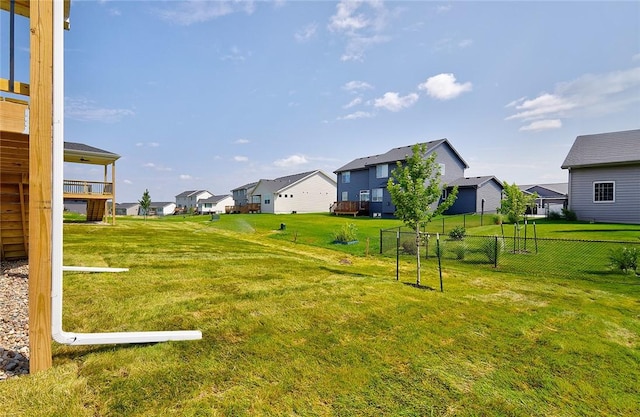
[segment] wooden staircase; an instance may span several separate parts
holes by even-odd
[[[91,199],[87,201],[87,208],[86,221],[93,221],[98,222],[103,220],[105,214],[106,200],[96,199]]]
[[[28,191],[29,187],[27,174],[14,173],[6,173],[2,172],[0,176],[0,260],[23,259],[28,257]]]

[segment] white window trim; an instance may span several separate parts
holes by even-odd
[[[382,188],[375,188],[371,190],[370,199],[371,197],[371,202],[383,202],[384,197],[384,193]],[[374,192],[376,190],[380,190],[380,194],[379,199],[378,201],[377,197]]]
[[[376,178],[388,178],[389,173],[389,169],[388,164],[379,164],[377,165],[376,166]],[[383,166],[384,166],[386,167],[386,171],[385,175],[379,175],[378,171],[379,167],[381,171]]]
[[[341,175],[342,183],[350,183],[350,171],[344,171]]]
[[[592,199],[594,204],[611,204],[616,202],[616,182],[611,180],[607,181],[594,181],[592,185]],[[605,200],[597,201],[596,199],[595,188],[596,184],[609,184],[609,183],[613,184],[613,199],[611,200]]]
[[[348,198],[348,191],[342,191],[341,196],[341,201],[349,201]]]

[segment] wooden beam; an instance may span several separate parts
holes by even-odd
[[[30,96],[30,84],[24,83],[18,81],[14,81],[13,89],[8,88],[10,83],[8,79],[0,78],[0,91],[17,94],[25,96]]]
[[[52,170],[53,68],[53,1],[30,1],[30,65],[31,99],[29,171],[30,182],[29,191],[29,335],[30,351],[30,374],[51,368],[52,364],[51,342],[52,338],[51,322],[52,236]]]

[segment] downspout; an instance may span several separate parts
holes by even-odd
[[[121,272],[127,270],[115,268],[71,267],[62,265],[63,253],[63,172],[64,150],[64,33],[64,15],[63,0],[55,0],[53,14],[54,23],[53,62],[53,111],[52,168],[52,255],[51,316],[52,336],[55,341],[63,344],[74,345],[137,343],[149,343],[173,340],[197,340],[202,338],[201,332],[196,330],[190,331],[116,332],[112,333],[81,333],[65,332],[62,325],[63,271],[108,272]]]

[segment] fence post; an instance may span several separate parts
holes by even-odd
[[[400,232],[398,229],[396,239],[396,281],[400,280],[399,279],[399,257],[400,237]]]
[[[463,228],[467,229],[466,228],[466,214],[463,214]]]
[[[443,216],[442,221],[442,232],[444,235],[445,231],[445,219]]]
[[[494,250],[494,268],[497,268],[498,260],[498,235],[494,236],[495,241]]]
[[[536,254],[538,254],[538,246],[537,237],[536,224],[534,220],[533,225],[534,234],[535,250]]]
[[[436,249],[438,260],[439,275],[441,292],[443,292],[442,268],[441,265],[441,258],[440,241],[439,234],[437,234]]]
[[[528,222],[526,218],[525,217],[524,224],[524,228],[525,226],[524,233],[524,252],[528,251],[527,250],[527,228]]]
[[[383,252],[383,231],[381,228],[380,232],[379,243],[380,243],[379,248],[380,246],[379,253],[382,254]]]

